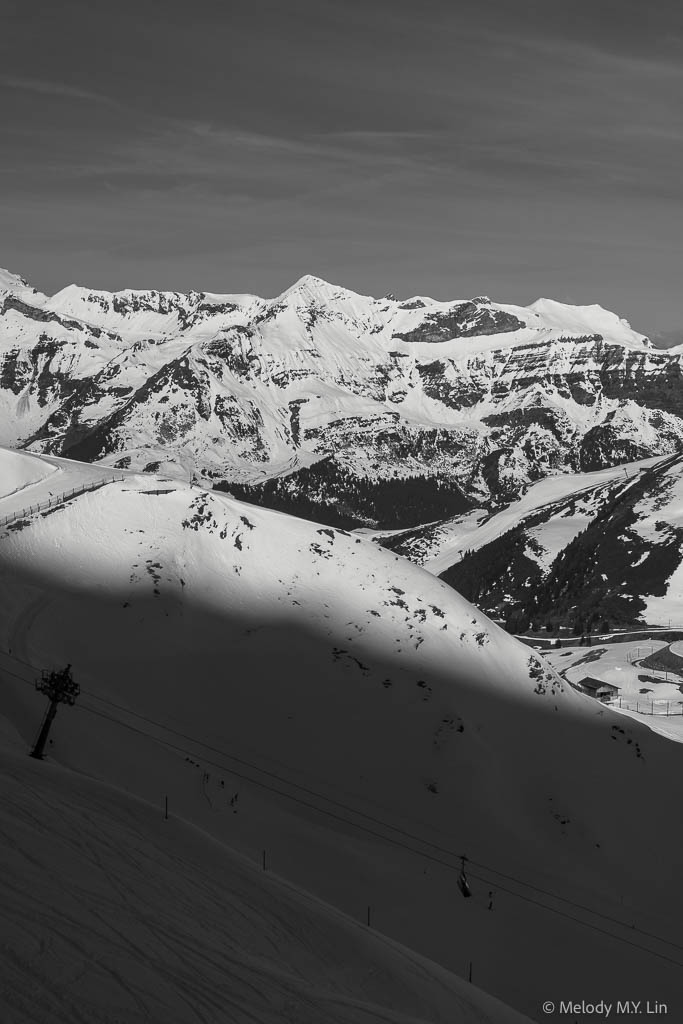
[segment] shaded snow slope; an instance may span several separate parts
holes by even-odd
[[[534,1018],[544,998],[577,987],[624,999],[624,976],[674,1004],[683,991],[675,944],[682,907],[676,882],[683,827],[675,812],[681,749],[565,686],[547,665],[429,573],[361,538],[249,506],[165,479],[132,475],[41,513],[18,518],[0,534],[0,664],[6,717],[26,745],[34,738],[44,704],[32,687],[33,670],[70,663],[84,691],[74,708],[59,711],[49,759],[112,782],[159,806],[167,793],[173,812],[257,859],[264,848],[275,870],[361,920],[371,904],[375,927],[462,975],[473,961],[475,982]],[[95,468],[63,461],[59,469],[63,491],[88,478]],[[456,885],[461,853],[469,858],[473,898],[464,901]]]
[[[523,1017],[454,976],[267,873],[199,831],[118,790],[61,769],[3,750],[0,755],[3,784],[0,829],[5,841],[0,876],[0,938],[5,952],[0,969],[0,1015],[5,1022],[49,1020],[53,1024],[162,1021],[166,1024],[280,1024],[284,1021],[315,1024],[359,1024],[379,1020],[401,1024],[522,1024]]]

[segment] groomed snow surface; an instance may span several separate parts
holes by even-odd
[[[535,1020],[545,999],[657,999],[668,1002],[672,1020],[683,1007],[679,854],[683,840],[678,791],[682,748],[573,691],[543,662],[429,573],[365,540],[167,480],[127,473],[124,479],[15,520],[0,532],[0,667],[5,795],[0,813],[6,870],[0,872],[5,1013],[8,1020],[81,1021],[510,1021],[518,1019],[465,981],[471,963],[474,983]],[[83,691],[74,707],[59,710],[44,763],[26,758],[46,705],[32,684],[39,670],[69,664]],[[57,471],[28,489],[27,505],[92,481],[93,467],[51,459]],[[461,853],[467,856],[472,897],[464,900],[457,885]],[[386,936],[434,963],[387,943]]]
[[[42,481],[55,471],[55,466],[44,460],[30,457],[3,449],[0,453],[1,486],[3,499],[19,492],[24,492],[18,501],[23,507],[27,495],[25,490],[32,485]]]

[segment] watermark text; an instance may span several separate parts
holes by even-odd
[[[605,1000],[594,1002],[586,1000],[573,1000],[545,1001],[542,1007],[544,1014],[549,1015],[599,1016],[607,1019],[611,1016],[625,1016],[668,1015],[668,1006],[665,1002],[649,999],[647,1000],[619,1000],[609,1002]]]

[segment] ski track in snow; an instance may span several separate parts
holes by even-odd
[[[162,820],[152,809],[97,783],[2,754],[4,796],[0,811],[0,833],[5,851],[0,882],[0,939],[5,957],[0,1003],[3,1020],[17,1024],[23,1020],[90,1024],[162,1020],[167,1024],[216,1024],[220,1022],[365,1024],[374,1021],[415,1024],[419,1021],[522,1024],[523,1018],[437,967],[275,879],[179,822]]]

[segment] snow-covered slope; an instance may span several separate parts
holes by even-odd
[[[7,270],[0,268],[0,297],[4,297],[9,294],[17,296],[25,296],[27,300],[35,302],[38,306],[47,301],[47,297],[30,286],[26,280],[18,275],[14,274]]]
[[[533,484],[521,498],[489,513],[486,509],[478,508],[451,520],[433,523],[415,530],[393,531],[365,531],[385,546],[407,557],[438,575],[460,560],[464,553],[478,550],[532,519],[535,525],[527,529],[537,543],[536,556],[547,569],[554,558],[589,522],[610,489],[621,485],[624,481],[659,463],[662,459],[654,458],[589,473],[553,475]]]
[[[254,312],[264,306],[264,301],[252,295],[221,295],[192,291],[187,294],[146,290],[126,290],[115,293],[89,290],[75,285],[70,285],[45,301],[44,308],[100,328],[143,336],[153,335],[172,336],[187,329],[192,333],[210,333],[216,318],[222,327],[233,320],[241,324],[243,316]]]
[[[166,794],[172,812],[259,861],[265,849],[269,868],[363,921],[370,906],[373,927],[464,976],[473,963],[474,982],[536,1019],[544,998],[578,988],[624,999],[624,976],[673,1003],[683,995],[676,942],[682,907],[676,880],[683,829],[679,815],[661,813],[675,804],[681,749],[568,688],[540,658],[499,629],[435,576],[362,538],[252,507],[167,479],[134,475],[55,504],[58,494],[79,489],[103,469],[54,460],[58,470],[29,490],[32,507],[52,491],[52,506],[21,516],[16,494],[7,499],[15,519],[0,532],[0,663],[6,718],[26,746],[35,735],[44,703],[31,687],[34,671],[70,663],[83,691],[74,708],[59,711],[49,760],[118,785],[161,809]],[[467,856],[473,898],[464,900],[456,887],[461,855]]]
[[[0,826],[4,840],[0,886],[0,938],[4,953],[0,967],[0,1015],[6,1024],[27,1020],[94,1023],[162,1021],[166,1024],[280,1024],[284,1021],[315,1024],[358,1024],[375,1020],[404,1024],[521,1024],[527,1019],[471,985],[268,873],[198,830],[114,788],[54,766],[32,762],[17,743],[11,751],[6,739],[0,750],[3,785]]]
[[[633,345],[637,348],[643,345],[643,336],[632,330],[626,320],[596,304],[581,306],[568,304],[541,297],[528,308],[539,315],[541,322],[547,327],[551,327],[574,334],[594,332],[598,331],[606,337],[620,337],[624,343]]]
[[[514,615],[513,631],[520,632],[535,622],[537,629],[550,623],[588,633],[639,624],[683,626],[683,467],[680,454],[660,459],[651,459],[589,474],[548,478],[530,488],[523,498],[488,516],[483,509],[417,530],[371,535],[384,546],[409,557],[439,575],[490,615],[507,620]]]
[[[140,291],[104,292],[69,286],[51,298],[32,291],[21,280],[5,272],[0,293],[0,442],[92,461],[103,460],[137,469],[174,464],[176,475],[252,485],[285,476],[281,490],[267,500],[288,509],[311,484],[309,467],[323,461],[358,482],[430,476],[449,483],[452,497],[425,505],[420,523],[462,510],[462,489],[474,500],[508,500],[543,475],[563,470],[591,470],[676,449],[683,437],[680,354],[657,351],[622,319],[598,306],[570,306],[544,299],[526,307],[498,304],[484,296],[441,303],[425,297],[402,300],[364,296],[309,276],[269,301],[252,295]],[[346,515],[373,526],[349,498],[350,486],[335,488],[326,469],[320,484],[320,515],[334,516],[334,505],[347,505]]]
[[[17,500],[22,508],[27,494],[27,489],[32,485],[42,481],[51,474],[55,472],[56,466],[45,459],[34,457],[28,457],[23,453],[16,453],[3,449],[0,456],[1,484],[1,497],[6,500],[10,495],[21,493]],[[9,514],[5,511],[3,515]]]

